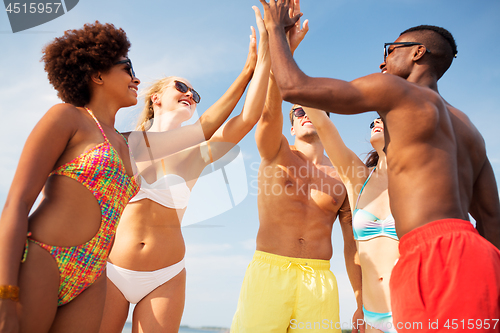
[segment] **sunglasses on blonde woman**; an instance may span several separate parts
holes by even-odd
[[[180,81],[175,80],[174,82],[174,86],[178,92],[185,93],[191,91],[193,99],[194,102],[198,104],[199,102],[200,104],[201,99],[200,95],[192,88],[189,87],[184,83]]]

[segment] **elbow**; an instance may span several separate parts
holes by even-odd
[[[277,77],[277,81],[281,95],[283,100],[295,104],[300,104],[301,97],[306,89],[307,91],[307,84],[309,77],[302,73],[292,73],[284,77]]]
[[[303,80],[297,79],[299,80],[288,80],[279,86],[280,91],[282,99],[293,104],[302,104],[303,100],[304,93],[307,89],[305,85],[303,84]]]
[[[280,92],[282,96],[282,99],[293,104],[297,104],[298,92],[298,91],[295,86],[289,85],[285,85],[281,87],[280,88]]]

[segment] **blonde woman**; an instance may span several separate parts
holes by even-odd
[[[346,146],[334,124],[330,120],[324,111],[305,107],[297,107],[302,110],[301,114],[309,118],[316,128],[330,160],[335,167],[346,187],[350,200],[353,230],[357,245],[359,260],[362,271],[362,294],[364,318],[366,325],[366,332],[395,332],[392,317],[390,298],[389,282],[392,269],[399,256],[398,245],[398,239],[395,228],[395,222],[390,209],[388,191],[387,162],[385,153],[384,124],[380,118],[375,119],[370,125],[371,134],[370,143],[374,149],[369,155],[365,165],[357,155]]]
[[[203,169],[209,164],[222,156],[245,136],[259,120],[265,102],[270,66],[267,35],[259,11],[255,7],[260,39],[257,60],[242,112],[222,126],[208,141],[172,155],[167,158],[157,159],[154,145],[150,139],[158,131],[181,130],[181,123],[192,116],[199,96],[188,81],[179,77],[170,77],[159,81],[147,91],[145,112],[139,122],[139,127],[144,128],[143,137],[149,149],[149,159],[142,159],[138,164],[142,179],[141,191],[130,202],[122,216],[108,264],[108,287],[104,317],[100,332],[121,332],[127,316],[130,303],[136,303],[133,315],[133,332],[178,332],[184,307],[186,275],[184,264],[185,246],[180,226],[191,191]],[[255,31],[252,27],[249,55],[244,72],[253,67],[257,53]]]

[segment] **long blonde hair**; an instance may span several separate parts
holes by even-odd
[[[152,120],[154,117],[153,101],[152,103],[151,97],[156,93],[161,94],[167,86],[169,84],[177,77],[174,76],[170,76],[159,79],[151,84],[143,93],[145,102],[143,110],[138,118],[136,129],[139,130],[146,130],[150,128],[152,124]]]

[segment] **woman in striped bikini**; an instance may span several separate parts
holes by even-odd
[[[35,332],[82,330],[88,332],[96,331],[99,325],[104,304],[105,282],[105,265],[118,220],[127,202],[140,189],[134,177],[126,139],[114,129],[115,115],[120,108],[137,104],[137,87],[140,82],[133,74],[130,61],[126,58],[130,44],[124,31],[113,26],[113,24],[86,24],[82,29],[69,31],[44,48],[43,59],[49,80],[65,103],[53,106],[40,120],[27,139],[1,216],[0,251],[0,326],[8,331]],[[30,216],[30,211],[42,188],[43,200]]]

